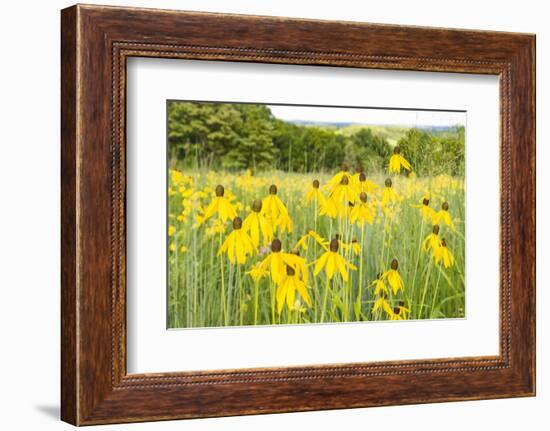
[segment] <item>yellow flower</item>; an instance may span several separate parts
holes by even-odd
[[[363,192],[367,193],[371,193],[375,191],[379,186],[373,182],[367,179],[366,174],[361,171],[355,173],[352,178],[352,182],[358,194]]]
[[[315,263],[314,275],[316,275],[320,273],[323,268],[325,268],[326,274],[328,279],[331,280],[336,272],[339,272],[343,280],[347,282],[349,278],[347,269],[356,270],[355,266],[348,262],[338,253],[339,245],[339,240],[335,238],[330,241],[329,250],[324,253]]]
[[[171,252],[175,252],[176,248],[176,247],[175,243],[170,243],[169,249]]]
[[[361,247],[356,238],[352,238],[351,244],[349,246],[351,249],[354,255],[359,256],[361,251]]]
[[[206,209],[204,215],[201,219],[197,218],[197,220],[201,225],[205,221],[212,217],[214,214],[218,213],[220,218],[223,222],[234,219],[237,215],[234,205],[230,203],[229,199],[224,196],[225,190],[222,185],[218,185],[215,190],[216,196],[210,204]]]
[[[339,235],[338,233],[334,235],[334,240],[335,238],[338,242],[340,248],[341,247],[343,251],[347,251],[351,250],[353,254],[357,256],[360,254],[361,248],[360,244],[358,243],[356,238],[352,238],[352,242],[348,243],[343,242],[340,238],[340,233]]]
[[[448,211],[449,210],[449,206],[448,202],[443,202],[442,206],[440,211],[437,212],[433,218],[433,222],[438,224],[442,221],[450,227],[453,231],[456,230],[455,226],[452,220]]]
[[[365,192],[361,192],[359,196],[359,203],[354,206],[350,213],[350,219],[352,223],[356,223],[362,226],[366,222],[372,225],[374,217],[374,213],[371,207],[367,203],[367,195]]]
[[[242,221],[239,217],[235,217],[233,221],[233,231],[228,235],[218,251],[218,255],[226,252],[231,263],[235,263],[235,261],[239,264],[245,263],[247,256],[250,256],[257,251],[250,237],[242,228]]]
[[[322,204],[321,202],[319,214],[321,215],[325,215],[332,218],[336,218],[340,212],[340,209],[341,205],[337,203],[334,199],[330,198],[327,198]]]
[[[342,180],[344,176],[348,176],[348,168],[346,165],[342,165],[341,171],[334,175],[332,179],[328,182],[327,186],[331,189],[338,185]]]
[[[279,227],[282,232],[285,228],[288,233],[292,232],[292,222],[289,216],[287,208],[277,195],[277,186],[273,184],[269,188],[269,194],[262,202],[262,214],[270,220],[273,226]]]
[[[382,274],[378,274],[376,279],[371,283],[371,287],[375,287],[375,292],[374,290],[375,295],[378,295],[382,293],[388,293],[388,290],[385,284],[384,279],[382,276]]]
[[[392,181],[389,177],[385,181],[385,187],[382,196],[382,205],[385,206],[388,202],[395,203],[397,200],[397,196],[392,187]]]
[[[325,198],[319,188],[320,183],[319,183],[318,179],[314,180],[312,184],[312,188],[306,193],[305,200],[305,204],[307,204],[311,201],[315,201],[320,205],[324,204]]]
[[[176,232],[176,228],[174,226],[170,225],[168,228],[168,234],[169,236],[173,236]]]
[[[434,217],[435,217],[436,213],[429,205],[430,201],[428,197],[424,197],[421,204],[419,205],[415,205],[417,204],[411,205],[411,206],[415,208],[420,208],[420,209],[423,219],[429,221],[433,221]]]
[[[350,183],[350,179],[348,175],[344,174],[341,179],[340,183],[333,187],[329,194],[329,199],[333,199],[335,202],[342,203],[345,205],[349,203],[354,203],[358,198],[357,194],[353,188]]]
[[[390,314],[392,310],[385,293],[382,293],[376,301],[373,307],[372,312],[375,313],[380,309],[384,310],[387,314]]]
[[[438,265],[440,261],[443,261],[445,268],[449,268],[453,265],[455,260],[454,257],[448,248],[445,239],[441,239],[441,244],[438,250],[434,254],[435,260]]]
[[[431,251],[434,256],[440,247],[441,242],[439,236],[440,227],[437,224],[433,226],[432,231],[424,240],[421,248],[425,251]]]
[[[258,264],[253,265],[251,269],[244,274],[250,275],[252,279],[256,282],[257,282],[262,278],[268,275],[269,271],[265,268],[261,268],[261,262],[256,263]]]
[[[407,160],[400,154],[400,150],[399,146],[395,146],[393,150],[393,154],[390,159],[389,164],[389,174],[394,173],[399,174],[402,168],[408,171],[411,171],[411,166]]]
[[[305,283],[298,275],[293,267],[286,265],[286,272],[277,287],[276,293],[276,297],[278,313],[281,314],[285,302],[289,310],[292,310],[295,299],[295,293],[298,292],[301,298],[311,307],[311,300]]]
[[[223,233],[226,231],[226,226],[221,220],[217,219],[216,219],[209,228],[206,229],[205,234],[209,236],[213,236],[218,234]]]
[[[252,211],[245,219],[243,223],[243,229],[247,232],[249,232],[254,245],[258,248],[260,241],[260,233],[263,235],[263,243],[267,244],[271,242],[273,238],[273,228],[270,221],[261,213],[262,205],[262,201],[258,199],[252,203]]]
[[[404,290],[404,284],[398,271],[397,272],[398,267],[398,263],[397,259],[393,259],[390,266],[390,270],[383,272],[382,278],[387,280],[394,294],[395,294],[400,290]]]
[[[296,271],[302,274],[305,260],[297,255],[290,253],[282,252],[282,242],[276,238],[271,242],[271,253],[256,267],[260,271],[264,271],[268,269],[271,275],[271,277],[276,283],[280,283],[286,272],[285,265],[291,266]],[[305,273],[305,278],[307,278],[307,273]]]
[[[182,254],[187,252],[188,249],[187,246],[183,245],[180,248],[180,253],[182,253]]]
[[[294,248],[297,249],[303,248],[304,251],[308,249],[307,239],[312,238],[316,242],[323,248],[328,251],[328,241],[322,237],[312,229],[308,229],[307,233],[300,238],[296,244]]]
[[[409,309],[405,307],[405,305],[404,301],[399,301],[397,306],[390,310],[390,320],[404,320],[408,319],[408,315],[410,311]]]

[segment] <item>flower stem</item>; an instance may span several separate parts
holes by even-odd
[[[321,321],[319,322],[323,323],[324,322],[327,304],[329,288],[330,288],[330,282],[327,276],[325,290],[323,301],[322,312],[321,317]]]
[[[218,258],[220,263],[221,285],[221,310],[223,322],[223,326],[227,326],[227,319],[226,304],[225,291],[224,270],[223,259],[221,255]],[[220,247],[221,249],[222,241],[222,235],[220,231],[219,238]]]
[[[363,272],[363,267],[364,253],[363,255],[364,247],[364,221],[361,225],[360,251],[359,271],[358,282],[358,290],[356,302],[356,309],[355,316],[357,321],[359,321],[361,316],[362,300],[362,294]]]

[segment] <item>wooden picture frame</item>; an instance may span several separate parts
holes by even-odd
[[[535,395],[535,35],[232,15],[79,5],[62,10],[61,42],[62,232],[61,419],[75,425],[82,425],[406,404]],[[125,60],[132,56],[355,67],[381,69],[492,74],[500,77],[501,195],[500,242],[500,355],[492,357],[469,357],[320,366],[128,375],[126,371],[125,270],[125,83]]]

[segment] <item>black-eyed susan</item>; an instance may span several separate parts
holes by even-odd
[[[372,313],[376,313],[380,309],[385,311],[388,315],[391,315],[392,309],[390,304],[388,301],[386,293],[382,292],[378,297],[374,304],[372,311]]]
[[[257,250],[250,237],[242,228],[242,219],[236,216],[233,220],[233,230],[226,238],[219,249],[218,254],[219,255],[226,252],[231,263],[236,263],[241,264],[245,263],[247,257],[253,255]]]
[[[271,253],[266,256],[261,262],[257,268],[259,270],[265,270],[269,269],[270,275],[274,282],[280,283],[286,271],[285,266],[286,265],[290,266],[297,271],[300,271],[304,264],[304,259],[294,254],[285,252],[282,251],[282,243],[278,238],[274,238],[271,244]]]
[[[415,208],[419,208],[422,216],[425,221],[433,221],[434,218],[436,214],[435,210],[429,206],[430,202],[429,198],[425,196],[422,200],[421,204],[417,205],[418,204],[412,204],[411,206]]]
[[[441,210],[437,212],[433,218],[434,223],[441,224],[441,221],[442,222],[449,226],[453,231],[456,230],[455,226],[453,222],[449,213],[449,206],[448,202],[444,201],[441,207]]]
[[[222,185],[218,185],[215,190],[215,197],[206,209],[202,218],[197,220],[200,225],[217,213],[222,222],[226,222],[228,220],[233,220],[237,215],[235,207],[229,200],[225,195],[225,189]]]
[[[438,224],[432,226],[432,231],[424,240],[422,244],[422,248],[424,251],[431,252],[435,256],[436,252],[439,250],[441,242],[439,235],[440,228]]]
[[[274,227],[278,227],[282,231],[286,229],[288,233],[292,232],[292,223],[287,208],[277,195],[278,189],[276,185],[272,184],[269,188],[269,195],[262,200],[262,214],[268,218]]]
[[[306,259],[300,256],[300,251],[296,249],[295,249],[289,252],[297,257],[296,262],[295,269],[298,276],[306,283],[307,283],[308,279],[308,274],[307,263]]]
[[[253,265],[249,271],[248,271],[244,273],[248,275],[256,282],[257,282],[261,279],[269,275],[269,272],[267,268],[262,268],[261,266],[261,262],[259,262],[254,265]]]
[[[337,218],[341,211],[341,206],[336,200],[332,198],[327,198],[329,199],[325,199],[323,203],[321,203],[319,210],[319,214],[327,216],[331,218]]]
[[[382,293],[388,293],[388,290],[384,280],[383,274],[379,273],[376,278],[371,284],[371,288],[373,286],[375,295],[378,295]]]
[[[393,203],[397,202],[398,198],[397,195],[393,189],[393,183],[391,179],[387,178],[385,181],[385,185],[382,196],[382,205],[386,205],[389,203]]]
[[[264,216],[261,212],[262,206],[262,201],[258,199],[255,199],[252,205],[252,211],[245,219],[243,223],[243,229],[250,234],[250,236],[255,246],[258,247],[260,243],[260,233],[263,238],[263,244],[269,244],[272,240],[274,235],[271,221]]]
[[[410,310],[406,307],[404,301],[399,301],[397,305],[393,308],[389,314],[390,316],[390,320],[407,320],[409,315]]]
[[[311,299],[307,290],[306,282],[300,278],[295,269],[291,266],[286,265],[286,271],[280,282],[277,286],[276,293],[277,309],[279,314],[281,314],[284,304],[286,303],[288,309],[292,311],[295,301],[295,294],[298,293],[308,306],[311,306]]]
[[[343,164],[340,171],[335,174],[329,181],[327,185],[328,188],[331,189],[335,187],[336,185],[340,184],[344,176],[349,176],[348,170],[348,166],[345,164]]]
[[[352,178],[352,182],[357,194],[362,193],[360,192],[370,193],[374,192],[379,186],[373,182],[368,179],[365,173],[361,171],[355,174]]]
[[[305,198],[305,202],[306,206],[309,202],[315,202],[319,205],[322,205],[325,200],[325,198],[320,190],[320,185],[319,180],[315,179],[312,183],[312,187],[311,187],[306,194]]]
[[[393,259],[390,265],[390,269],[384,272],[382,277],[387,281],[391,288],[395,295],[399,290],[404,290],[404,284],[400,275],[398,271],[398,263],[397,259]]]
[[[308,240],[311,239],[313,240],[323,248],[326,250],[328,249],[328,241],[312,229],[308,229],[306,234],[300,237],[300,238],[293,249],[298,249],[302,248],[304,250],[308,250]]]
[[[393,173],[399,174],[402,168],[408,171],[411,171],[411,166],[407,160],[401,155],[400,147],[395,145],[392,156],[390,157],[388,169],[390,174]]]
[[[350,177],[346,174],[344,174],[341,179],[339,183],[333,187],[329,194],[329,199],[333,199],[335,202],[340,203],[346,205],[350,203],[354,203],[358,198],[357,194],[350,182]]]
[[[352,252],[355,256],[359,256],[361,252],[361,246],[358,242],[356,238],[352,238],[352,240],[349,246]]]
[[[339,240],[335,238],[330,241],[329,249],[315,261],[315,265],[314,274],[316,275],[320,273],[324,268],[328,279],[331,280],[336,272],[339,272],[344,281],[348,281],[349,277],[347,269],[356,270],[356,267],[347,261],[338,253],[339,247]]]
[[[350,251],[355,255],[357,256],[359,255],[361,250],[361,246],[360,245],[355,237],[353,238],[352,239],[350,243],[346,243],[342,241],[339,234],[337,234],[333,237],[338,241],[339,247],[341,247],[343,251],[347,252]]]
[[[366,192],[361,192],[359,196],[359,202],[355,204],[353,208],[350,213],[350,219],[352,223],[355,223],[362,226],[365,222],[372,225],[374,217],[374,212],[371,206],[367,202],[367,196]]]
[[[453,255],[448,248],[445,239],[442,239],[440,245],[439,249],[434,254],[435,259],[436,263],[443,262],[446,269],[454,265],[455,260]]]

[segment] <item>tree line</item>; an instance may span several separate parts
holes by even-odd
[[[383,171],[392,152],[392,147],[387,140],[367,127],[358,129],[352,133],[344,133],[337,127],[290,123],[275,118],[267,106],[254,104],[243,104],[169,101],[168,106],[168,156],[170,165],[181,169],[203,167],[238,171],[246,169],[257,171],[276,169],[297,172],[333,171],[343,164],[355,167],[359,166],[368,173]],[[461,176],[464,172],[464,127],[458,125],[454,131],[441,133],[415,128],[409,129],[397,142],[403,153],[409,160],[418,175],[431,175],[441,173]]]

